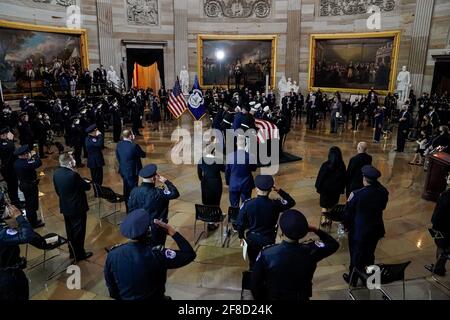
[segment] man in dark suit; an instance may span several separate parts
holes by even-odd
[[[85,142],[88,158],[87,165],[90,170],[91,174],[92,181],[101,186],[103,182],[103,167],[105,164],[102,152],[102,150],[104,139],[100,131],[98,130],[96,125],[90,125],[86,130],[87,135]]]
[[[372,157],[367,152],[367,142],[359,142],[357,146],[357,150],[358,154],[351,158],[348,165],[347,170],[347,178],[346,193],[347,199],[351,192],[359,189],[363,188],[363,177],[361,169],[366,165],[372,165]]]
[[[381,174],[377,169],[369,165],[365,165],[362,169],[364,187],[351,193],[346,205],[344,216],[344,226],[348,231],[348,235],[350,258],[349,274],[342,275],[344,279],[348,284],[354,267],[364,271],[366,266],[375,264],[375,251],[379,240],[384,237],[385,231],[383,219],[383,212],[387,205],[389,192],[377,181]],[[356,285],[356,278],[352,278],[352,285]]]
[[[251,158],[249,154],[245,150],[245,136],[238,136],[237,141],[237,150],[227,156],[227,164],[225,170],[225,176],[227,185],[229,185],[229,191],[230,205],[233,207],[239,207],[240,200],[243,202],[251,197],[252,190],[255,188],[252,172],[257,170],[256,160]]]
[[[139,172],[142,168],[141,158],[145,158],[146,154],[139,145],[133,142],[135,138],[134,134],[129,130],[124,130],[122,134],[124,139],[117,144],[116,153],[116,157],[119,164],[119,173],[123,180],[123,193],[126,200],[125,201],[127,208],[128,213],[128,199],[132,189],[138,185],[138,176]]]
[[[10,201],[13,205],[19,205],[18,192],[18,179],[14,169],[14,163],[16,159],[14,155],[15,149],[14,140],[14,136],[11,132],[9,128],[4,128],[0,130],[0,155],[1,165],[0,170],[1,174],[5,180],[8,188],[8,194]]]
[[[89,208],[86,195],[86,191],[90,190],[91,186],[86,180],[82,179],[80,175],[75,170],[76,166],[76,162],[70,153],[64,153],[59,158],[60,167],[55,170],[53,177],[54,188],[59,198],[60,211],[64,216],[67,237],[71,245],[69,246],[70,258],[76,261],[84,260],[92,256],[92,252],[86,252],[84,248],[86,229],[87,212]]]
[[[400,152],[404,152],[405,142],[406,144],[406,139],[408,136],[411,123],[411,116],[409,112],[408,111],[408,107],[407,105],[403,105],[399,120],[398,130],[397,135],[397,149],[394,151]]]

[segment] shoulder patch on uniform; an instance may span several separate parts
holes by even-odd
[[[166,249],[165,254],[166,258],[170,259],[174,259],[176,256],[176,252],[170,249]]]
[[[244,205],[248,202],[252,200],[252,198],[248,198],[250,199],[243,200],[245,201],[241,204],[240,209],[242,209]]]
[[[316,246],[320,248],[324,248],[325,246],[325,245],[321,240],[317,240],[314,242]]]
[[[124,244],[117,244],[113,246],[108,250],[111,251],[123,245]]]
[[[280,199],[282,204],[285,205],[289,202],[282,198]]]
[[[166,189],[165,188],[163,192],[166,196],[167,195],[171,194],[171,191],[170,191]]]
[[[351,192],[348,198],[347,202],[351,201],[354,197],[354,192]]]
[[[13,236],[17,234],[18,232],[17,230],[9,228],[9,229],[6,230],[7,235]]]

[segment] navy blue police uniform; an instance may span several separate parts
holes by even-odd
[[[160,301],[166,299],[165,292],[165,285],[167,277],[167,270],[172,269],[179,268],[188,264],[194,260],[197,255],[189,243],[182,235],[177,232],[172,237],[180,250],[174,250],[166,248],[162,246],[153,246],[146,241],[150,223],[150,217],[146,211],[142,209],[130,212],[121,225],[120,230],[125,237],[135,240],[124,244],[113,247],[108,254],[105,264],[104,271],[105,280],[111,297],[118,300],[145,300]]]
[[[18,178],[20,190],[23,192],[25,200],[25,207],[27,219],[34,228],[43,226],[42,221],[38,220],[37,213],[39,206],[39,192],[38,187],[39,181],[37,175],[36,169],[42,166],[42,162],[38,155],[34,155],[29,159],[17,159],[14,163],[14,169]],[[23,155],[29,152],[28,146],[21,146],[15,151],[15,155],[18,156]]]
[[[277,190],[281,198],[277,199],[270,199],[268,195],[263,196],[259,195],[255,198],[246,200],[241,206],[237,222],[237,229],[239,233],[239,239],[245,239],[248,245],[248,256],[251,270],[258,254],[262,248],[268,245],[274,244],[277,231],[277,224],[280,213],[291,208],[295,205],[295,200],[287,193],[281,189]],[[255,183],[257,188],[262,191],[267,191],[271,190],[274,184],[273,177],[266,175],[260,175],[255,178]],[[248,230],[246,234],[244,232]]]
[[[345,274],[344,279],[348,282],[354,267],[364,271],[365,266],[373,265],[375,261],[375,251],[378,241],[384,236],[385,232],[384,224],[382,214],[387,205],[389,192],[376,180],[382,175],[377,169],[370,165],[366,165],[362,169],[363,176],[370,180],[371,184],[364,187],[351,193],[347,202],[344,215],[344,223],[345,227],[348,231],[348,237],[350,256],[350,266],[349,268],[350,274]]]
[[[305,237],[309,230],[308,223],[303,214],[296,210],[291,209],[284,212],[280,218],[280,227],[286,239],[279,244],[266,247],[262,250],[257,258],[252,274],[251,281],[252,292],[255,300],[295,300],[299,301],[308,300],[312,295],[312,281],[317,264],[321,260],[329,256],[338,250],[339,244],[335,239],[323,231],[319,230],[314,230],[315,234],[319,237],[319,240],[300,243],[299,240]]]
[[[165,183],[166,188],[160,187],[156,187],[154,183],[144,182],[138,187],[134,188],[131,193],[128,202],[128,208],[130,212],[137,209],[144,209],[149,215],[151,219],[152,234],[151,239],[152,245],[164,245],[166,238],[166,232],[153,224],[153,220],[156,219],[161,220],[166,223],[168,222],[168,209],[169,201],[178,198],[180,194],[177,189],[168,179]],[[139,175],[143,178],[150,178],[156,175],[157,166],[153,164],[149,164],[140,170]]]
[[[137,187],[138,183],[138,176],[139,172],[142,168],[142,163],[141,158],[145,158],[146,154],[139,145],[129,140],[124,140],[117,143],[116,153],[116,157],[118,161],[119,165],[119,173],[123,180],[123,194],[125,198],[126,205],[130,194],[133,188]]]
[[[408,138],[409,131],[411,124],[411,117],[410,113],[406,110],[401,112],[399,120],[398,130],[397,135],[397,147],[396,151],[399,152],[403,152],[405,147],[407,136]]]
[[[26,267],[26,259],[21,257],[20,256],[20,249],[19,245],[31,242],[34,238],[35,234],[29,222],[22,216],[16,217],[17,227],[13,229],[3,222],[0,223],[0,301],[11,300],[29,300],[29,290],[28,279],[23,271]]]
[[[103,167],[105,163],[102,151],[104,140],[103,135],[94,136],[88,135],[85,140],[86,149],[88,158],[87,165],[91,172],[91,177],[93,182],[101,186],[103,183]],[[97,129],[96,125],[91,125],[86,129],[86,133],[91,133]]]
[[[252,171],[256,171],[257,167],[256,163],[245,150],[236,150],[236,151],[228,155],[227,164],[225,168],[225,175],[226,183],[229,187],[230,206],[235,207],[239,207],[240,198],[242,202],[243,202],[251,197],[251,193],[254,187],[254,180],[252,175]]]
[[[14,169],[14,163],[17,157],[14,155],[15,149],[14,141],[6,139],[0,139],[0,146],[1,174],[5,180],[8,188],[8,194],[10,201],[13,205],[18,205],[19,201],[18,196],[18,179]],[[0,134],[5,134],[10,132],[9,128],[5,128],[0,131]]]

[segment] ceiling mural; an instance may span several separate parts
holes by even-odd
[[[269,16],[272,8],[272,0],[204,0],[204,12],[207,17],[214,18],[222,17],[231,18],[246,18],[251,17],[264,18]]]
[[[363,14],[367,13],[368,8],[372,6],[378,6],[381,11],[393,11],[396,5],[396,0],[320,0],[319,8],[319,12],[320,16],[335,16],[350,15]]]

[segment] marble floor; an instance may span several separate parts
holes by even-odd
[[[321,164],[326,158],[329,147],[336,145],[342,149],[345,162],[355,153],[356,145],[361,140],[369,142],[369,153],[373,155],[375,165],[382,173],[381,182],[389,189],[390,197],[384,216],[386,227],[386,237],[380,241],[376,253],[376,262],[389,263],[412,261],[406,272],[407,281],[406,285],[407,299],[450,299],[450,291],[432,280],[429,272],[422,266],[434,261],[435,246],[427,230],[435,203],[420,199],[425,176],[422,167],[407,165],[415,149],[415,143],[409,143],[404,154],[395,153],[395,138],[388,138],[379,144],[372,144],[372,129],[365,128],[358,132],[347,130],[339,134],[331,135],[323,123],[316,132],[307,130],[303,122],[293,122],[293,128],[287,138],[285,150],[293,154],[303,157],[302,161],[283,164],[275,178],[277,186],[282,187],[294,197],[297,203],[295,208],[303,212],[311,224],[318,225],[320,211],[319,197],[314,188],[315,178]],[[33,248],[28,248],[30,295],[32,299],[109,299],[103,276],[103,266],[106,255],[105,248],[126,241],[120,234],[117,225],[124,216],[123,212],[99,220],[98,202],[90,192],[89,197],[91,208],[88,217],[87,225],[86,248],[94,252],[94,256],[87,261],[79,263],[81,270],[81,290],[68,290],[66,283],[69,275],[64,270],[69,264],[67,247],[48,253],[53,258],[44,265],[37,265],[43,260],[43,252]],[[167,293],[175,299],[240,299],[241,273],[247,268],[236,235],[231,239],[230,248],[222,248],[220,244],[220,231],[215,231],[196,245],[197,259],[186,267],[168,272]],[[137,141],[148,153],[144,163],[156,163],[161,174],[169,179],[180,189],[180,198],[170,203],[170,222],[194,245],[194,204],[201,201],[200,187],[195,165],[173,165],[170,160],[170,152],[173,145],[170,138],[176,123],[163,123],[161,132],[153,132],[147,127]],[[335,254],[320,262],[314,277],[313,299],[348,299],[346,285],[341,276],[348,268],[349,258],[346,237],[340,239],[341,247]],[[52,183],[52,174],[57,165],[57,156],[55,154],[46,159],[42,168],[43,174],[39,188],[42,194],[40,198],[41,211],[46,223],[45,228],[38,230],[42,234],[53,232],[65,235],[64,224]],[[105,154],[105,186],[109,186],[121,194],[122,186],[114,156],[115,145],[112,141],[111,134],[107,133]],[[401,285],[396,284],[390,286],[394,298],[401,298]],[[100,210],[102,217],[115,209],[109,205],[102,202]],[[221,207],[225,212],[228,207],[228,192],[225,186]],[[380,299],[373,292],[360,294],[360,299]],[[450,288],[450,276],[438,280]],[[88,169],[84,168],[79,170],[82,176],[89,177]],[[337,237],[336,226],[331,233]],[[167,246],[173,246],[173,241],[169,240]],[[343,196],[340,203],[346,202]],[[25,245],[22,251],[25,256]]]

